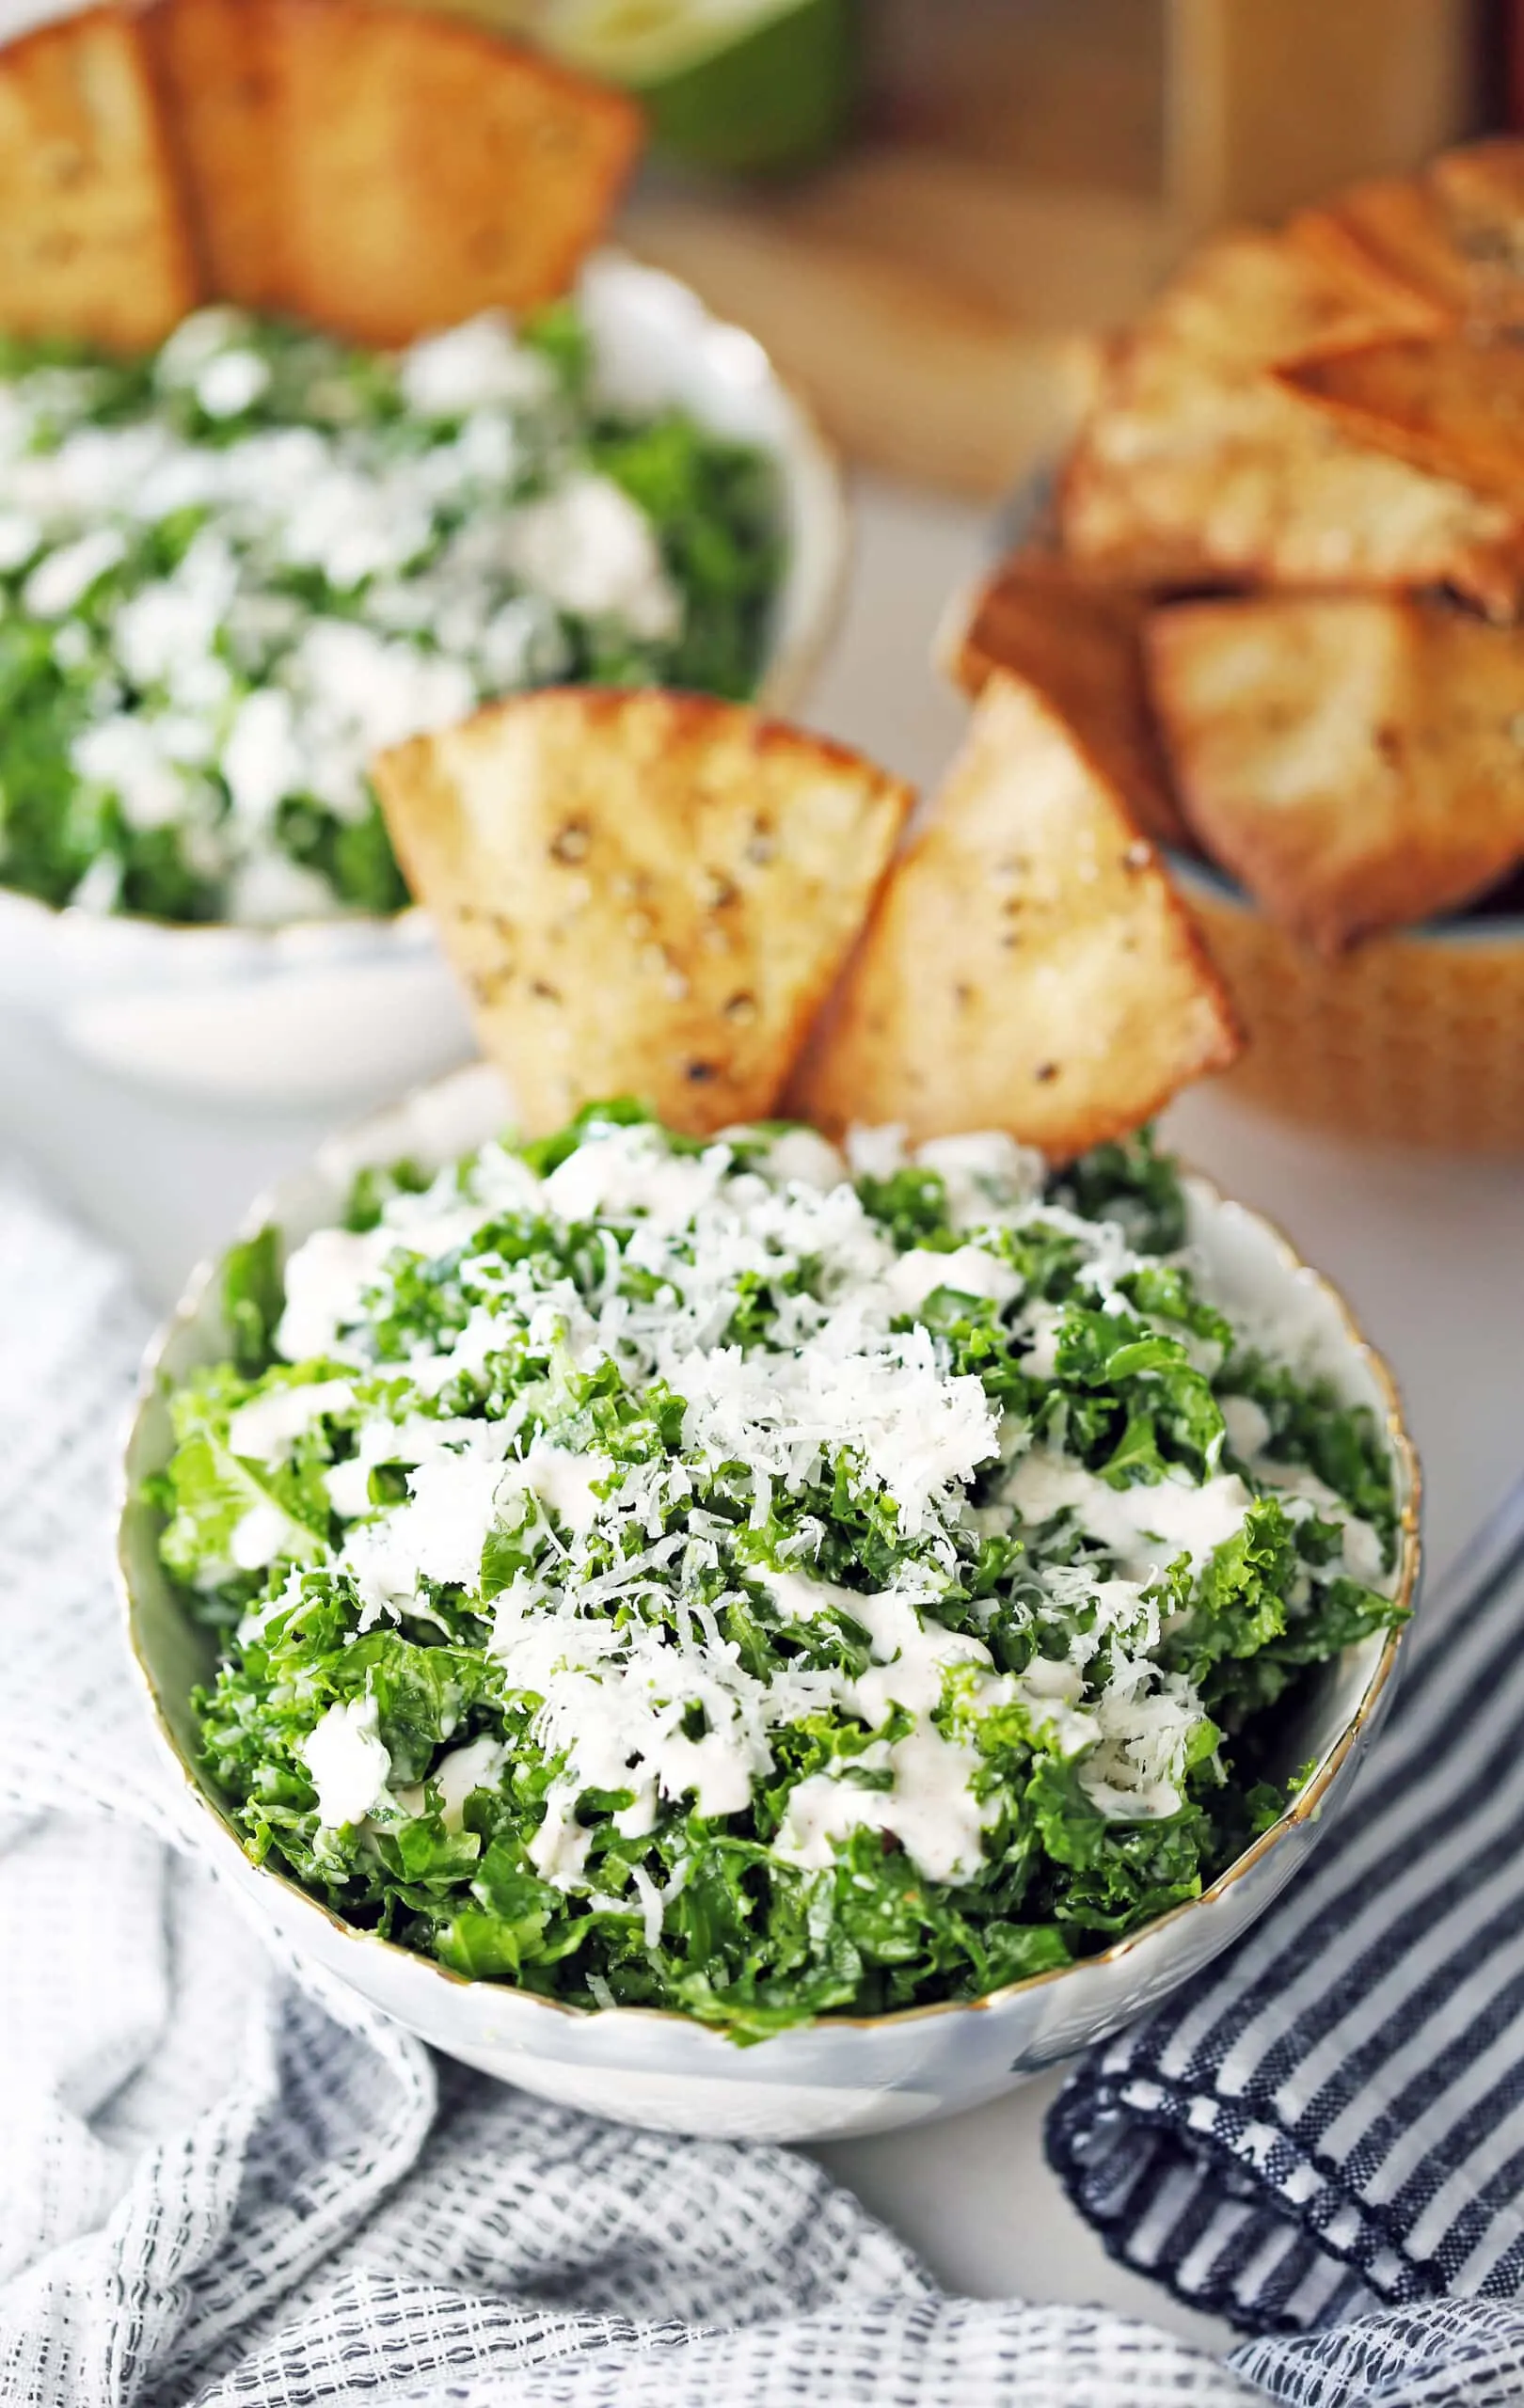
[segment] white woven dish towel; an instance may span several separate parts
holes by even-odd
[[[553,2107],[446,2064],[359,2003],[277,1963],[177,1837],[117,1630],[108,1573],[111,1463],[145,1322],[119,1266],[14,1180],[0,1185],[0,2400],[8,2408],[229,2408],[235,2402],[550,2408],[1229,2408],[1266,2393],[1163,2333],[1101,2311],[949,2299],[898,2242],[809,2162],[784,2149],[655,2139]],[[1441,2308],[1387,2333],[1384,2320],[1308,2339],[1278,2367],[1277,2396],[1316,2403],[1505,2399],[1507,2337],[1439,2326]],[[1453,2387],[1459,2340],[1488,2389]]]

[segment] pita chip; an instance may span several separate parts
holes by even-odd
[[[1241,583],[1395,589],[1449,584],[1498,617],[1513,616],[1524,595],[1524,528],[1504,504],[1356,441],[1270,372],[1278,362],[1376,339],[1388,330],[1379,314],[1296,245],[1273,236],[1239,232],[1214,241],[1181,273],[1141,322],[1066,469],[1059,506],[1065,551],[1093,572],[1164,588]]]
[[[1385,296],[1396,317],[1410,313],[1406,327],[1394,325],[1391,331],[1437,332],[1469,314],[1474,287],[1468,264],[1454,244],[1444,210],[1429,182],[1418,175],[1366,179],[1292,216],[1287,237],[1330,271]]]
[[[625,96],[460,20],[358,0],[255,0],[272,12],[280,196],[279,297],[284,308],[361,342],[396,345],[493,307],[520,310],[564,293],[606,223],[641,147],[643,119]]]
[[[255,309],[281,306],[281,244],[285,175],[280,138],[277,11],[268,0],[151,0],[140,20],[164,106],[165,123],[176,156],[206,292]]]
[[[127,11],[97,8],[45,26],[0,48],[0,325],[20,336],[72,338],[111,350],[148,350],[159,341],[197,300],[197,285],[172,164],[162,136],[155,94],[141,30]]]
[[[1475,339],[1459,330],[1445,336],[1389,340],[1294,362],[1277,371],[1278,378],[1353,436],[1437,475],[1455,480],[1524,514],[1524,347],[1513,341]]]
[[[982,585],[946,649],[949,672],[968,694],[976,697],[993,673],[1003,669],[1027,683],[1049,703],[1106,780],[1123,796],[1141,831],[1158,844],[1190,847],[1192,840],[1171,792],[1144,675],[1140,637],[1153,599],[1144,591],[1099,582],[1055,555],[1025,551],[1012,556]]]
[[[849,972],[805,1054],[789,1093],[796,1109],[833,1133],[854,1123],[902,1122],[914,1141],[967,1130],[1002,1129],[1060,1160],[1135,1129],[1191,1078],[1231,1063],[1239,1042],[1221,987],[1150,845],[1111,788],[1036,689],[997,670],[987,681],[963,748],[918,834],[890,878]]]
[[[467,984],[483,1049],[507,1070],[530,1133],[551,1131],[585,1102],[633,1093],[677,1129],[701,1133],[772,1113],[806,1031],[841,969],[896,845],[911,800],[909,789],[856,754],[735,705],[677,694],[580,689],[522,695],[487,707],[460,726],[384,752],[372,769],[402,865]]]
[[[1148,639],[1153,689],[1183,805],[1204,846],[1279,922],[1324,953],[1334,954],[1366,933],[1454,909],[1492,885],[1524,856],[1524,636],[1437,604],[1373,596],[1264,597],[1177,606],[1155,614]]]
[[[1440,153],[1421,175],[1368,179],[1299,214],[1292,222],[1292,235],[1345,274],[1367,277],[1431,315],[1430,326],[1412,325],[1409,332],[1437,331],[1458,325],[1473,329],[1524,327],[1524,142],[1500,136]]]

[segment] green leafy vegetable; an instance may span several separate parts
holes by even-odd
[[[1285,1806],[1285,1717],[1318,1664],[1397,1618],[1391,1596],[1352,1568],[1393,1552],[1393,1470],[1374,1424],[1292,1366],[1247,1351],[1178,1245],[1185,1216],[1173,1167],[1146,1139],[1087,1158],[1037,1192],[1014,1149],[993,1151],[973,1204],[913,1160],[824,1193],[789,1180],[786,1129],[756,1130],[720,1149],[670,1138],[622,1102],[518,1151],[491,1147],[432,1180],[413,1163],[360,1175],[342,1240],[303,1271],[300,1314],[319,1351],[297,1365],[277,1358],[282,1276],[274,1231],[235,1250],[224,1284],[236,1354],[175,1397],[176,1451],[155,1482],[165,1563],[225,1651],[198,1709],[204,1762],[258,1861],[279,1863],[348,1919],[471,1974],[573,2002],[668,2006],[752,2042],[808,2018],[970,1997],[1067,1963],[1192,1897]],[[1258,1405],[1268,1438],[1246,1463],[1229,1452],[1223,1399]]]
[[[283,1305],[279,1232],[268,1224],[252,1238],[230,1249],[222,1268],[222,1303],[230,1336],[234,1369],[246,1377],[254,1378],[273,1361],[275,1331]]]

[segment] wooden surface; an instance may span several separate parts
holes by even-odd
[[[1473,0],[873,0],[866,13],[869,135],[817,176],[769,192],[648,180],[622,229],[635,250],[692,282],[713,308],[748,325],[812,400],[828,430],[852,456],[881,468],[971,496],[996,497],[1067,441],[1094,386],[1100,336],[1127,323],[1196,234],[1227,216],[1271,216],[1348,177],[1412,164],[1466,128],[1470,102]]]
[[[1341,182],[1408,167],[1468,129],[1472,109],[1478,15],[1472,0],[1168,0],[1165,194],[1183,230],[1194,232],[1231,216],[1274,217]]]
[[[622,220],[621,234],[638,255],[685,278],[717,309],[749,327],[817,408],[828,432],[852,457],[907,477],[974,496],[996,497],[1068,439],[1094,386],[1097,348],[1082,332],[1018,321],[1008,309],[890,249],[876,250],[759,205],[706,203],[653,193],[638,198]]]

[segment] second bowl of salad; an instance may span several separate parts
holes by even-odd
[[[482,698],[542,682],[667,683],[788,704],[829,638],[845,562],[845,514],[833,462],[756,345],[666,277],[608,253],[587,263],[576,294],[517,323],[493,312],[386,355],[222,307],[197,311],[149,358],[127,362],[14,345],[0,389],[0,958],[8,994],[58,1014],[72,1044],[105,1067],[224,1098],[294,1101],[414,1078],[469,1050],[457,993],[400,878],[364,771],[376,748],[463,716]]]

